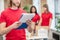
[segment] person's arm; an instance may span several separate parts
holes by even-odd
[[[32,20],[27,20],[26,23],[28,26],[27,28],[29,32],[32,32],[34,25],[35,27],[35,22],[31,21]]]
[[[52,12],[50,15],[49,26],[50,28],[52,21],[53,17]]]
[[[6,27],[6,23],[4,22],[0,24],[0,35],[6,34],[6,33],[10,32],[10,30],[14,29],[11,27]]]
[[[16,22],[11,25],[7,27],[6,26],[6,22],[2,22],[0,25],[0,35],[3,35],[8,33],[13,29],[15,29],[19,27],[20,23],[21,22]]]
[[[52,19],[51,17],[49,23],[49,29],[51,27]]]
[[[38,25],[39,26],[41,26],[42,20],[42,18],[40,18]]]
[[[36,25],[35,26],[36,23],[32,21],[31,23],[31,27],[34,31],[34,29]]]

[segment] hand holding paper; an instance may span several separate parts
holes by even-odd
[[[24,13],[22,15],[21,19],[19,21],[23,24],[21,26],[20,25],[18,29],[27,28],[28,25],[30,25],[31,22],[30,21],[35,15],[34,13],[30,13],[30,14]],[[29,21],[28,21],[29,20]]]
[[[28,20],[30,20],[36,15],[34,13],[30,13],[26,14],[28,13],[23,13],[21,19],[19,21],[23,23],[24,23]]]

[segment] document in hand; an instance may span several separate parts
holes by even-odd
[[[24,23],[28,20],[30,20],[36,15],[33,13],[23,13],[21,19],[19,21],[23,23]]]
[[[27,20],[31,20],[35,15],[34,13],[23,13],[20,20],[18,21],[22,22],[22,25],[18,27],[20,28],[16,28],[18,29],[22,29],[27,28],[28,25],[26,23]]]

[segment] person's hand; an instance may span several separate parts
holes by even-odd
[[[15,29],[19,27],[22,23],[18,21],[16,22],[11,25],[13,29]]]
[[[27,20],[26,23],[29,27],[31,24],[31,20]]]
[[[28,25],[27,29],[29,33],[30,31],[30,34],[33,30],[30,25],[29,27]]]

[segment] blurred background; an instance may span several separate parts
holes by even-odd
[[[40,15],[43,11],[42,5],[43,7],[44,4],[48,4],[49,8],[49,10],[52,14],[53,12],[53,18],[51,26],[51,30],[53,30],[52,33],[53,31],[53,39],[54,38],[57,40],[59,40],[60,40],[60,0],[21,0],[21,8],[27,11],[28,13],[30,9],[30,8],[32,5],[36,6],[38,14]],[[1,12],[5,9],[8,8],[9,2],[11,0],[0,0],[0,12]],[[57,39],[56,38],[56,37],[54,37],[54,36],[58,36],[57,37]],[[2,13],[0,13],[0,14],[1,14]],[[1,38],[1,40],[2,40],[2,39]]]

